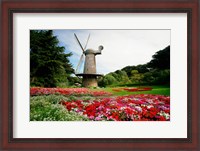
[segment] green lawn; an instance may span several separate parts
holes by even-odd
[[[112,87],[101,88],[102,90],[110,92],[114,94],[115,95],[124,95],[139,94],[156,94],[165,95],[169,96],[170,94],[170,87],[168,86],[151,86],[153,89],[150,91],[142,91],[134,92],[130,92],[123,90],[119,92],[114,91],[112,90],[113,88],[114,87],[110,88]],[[119,88],[121,87],[117,87],[115,88]]]

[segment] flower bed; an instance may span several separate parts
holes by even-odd
[[[31,96],[42,95],[56,94],[67,95],[87,95],[98,96],[102,96],[111,95],[111,93],[99,90],[96,90],[94,91],[87,88],[45,88],[37,87],[34,87],[30,88],[30,94]]]
[[[113,88],[112,91],[119,92],[120,92],[124,89],[120,88]]]
[[[136,87],[138,88],[135,87],[133,88],[114,88],[111,90],[116,92],[125,91],[132,92],[141,91],[150,91],[154,88],[148,87]]]
[[[137,88],[124,88],[122,89],[130,92],[141,91],[151,91],[153,89],[150,87],[139,87]]]
[[[74,111],[78,113],[79,115],[83,115],[94,121],[148,121],[169,121],[170,119],[170,97],[166,96],[158,95],[151,95],[142,94],[138,95],[124,96],[105,98],[93,100],[74,100],[69,102],[67,101],[61,101],[61,104],[65,106],[68,111]]]

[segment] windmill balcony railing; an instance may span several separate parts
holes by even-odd
[[[88,74],[84,73],[77,73],[74,75],[79,76],[103,76],[103,74],[97,73],[93,74],[95,73],[86,73]]]

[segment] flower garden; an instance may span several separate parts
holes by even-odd
[[[47,88],[33,87],[30,89],[31,101],[31,120],[42,121],[100,121],[170,121],[170,97],[166,95],[154,94],[145,94],[146,91],[150,91],[153,89],[150,87],[136,88],[113,88],[111,92],[106,91],[102,89],[76,88]],[[112,92],[119,92],[122,91],[127,91],[129,94],[121,96],[115,95],[114,96]],[[142,92],[142,94],[131,94],[138,91]]]

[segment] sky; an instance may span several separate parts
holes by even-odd
[[[74,69],[76,69],[79,61],[82,54],[82,50],[79,45],[75,38],[74,33],[76,34],[83,47],[85,47],[89,35],[90,33],[90,38],[87,45],[86,49],[91,48],[97,50],[101,44],[104,48],[101,55],[96,55],[96,63],[97,73],[104,74],[118,70],[128,66],[143,64],[145,64],[151,60],[153,55],[158,51],[163,49],[169,45],[170,45],[170,30],[70,30],[53,30],[54,35],[58,38],[59,42],[59,46],[65,46],[65,53],[71,52],[73,55],[69,58],[72,65]],[[83,63],[79,70],[81,74],[83,70]]]

